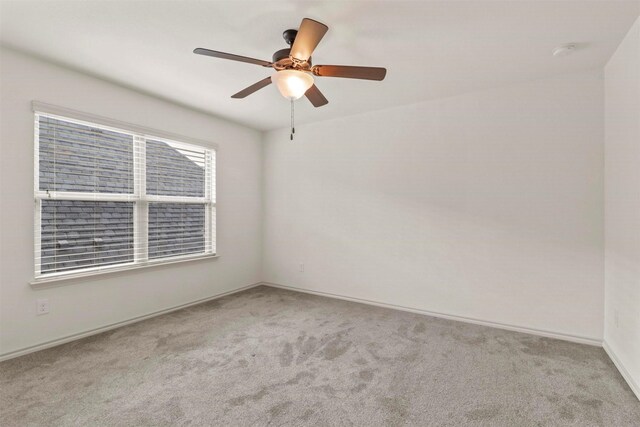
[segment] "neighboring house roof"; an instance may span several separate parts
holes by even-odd
[[[129,135],[58,120],[44,116],[40,118],[39,135],[40,191],[80,191],[102,193],[133,193],[134,186],[133,153],[133,137]],[[43,200],[41,216],[41,240],[42,272],[64,271],[94,265],[103,265],[133,261],[134,242],[133,235],[133,202],[108,202],[53,200]],[[151,203],[149,207],[149,258],[156,258],[204,251],[205,206],[196,204]],[[147,193],[157,195],[189,196],[204,197],[205,169],[179,150],[162,141],[148,140],[146,144]]]

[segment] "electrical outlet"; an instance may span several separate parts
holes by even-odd
[[[37,315],[39,315],[48,314],[50,310],[49,301],[48,299],[38,299],[37,302]]]
[[[300,263],[299,266],[299,272],[304,272],[304,263]]]

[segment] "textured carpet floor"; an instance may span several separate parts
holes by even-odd
[[[640,403],[600,348],[270,288],[261,287],[64,345],[0,363],[0,426],[42,425],[125,426],[162,425],[355,425],[364,426],[391,425],[480,425],[513,426],[576,425],[640,426]]]

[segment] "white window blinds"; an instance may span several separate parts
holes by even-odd
[[[35,272],[36,278],[54,275],[76,274],[109,268],[135,266],[193,256],[215,254],[215,151],[199,146],[43,113],[35,113],[35,202]]]

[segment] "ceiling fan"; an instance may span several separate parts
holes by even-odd
[[[386,74],[386,68],[333,65],[312,65],[311,55],[329,28],[320,22],[304,17],[298,30],[290,29],[283,32],[283,38],[290,47],[276,51],[272,57],[272,62],[197,47],[193,52],[197,54],[237,61],[258,65],[276,70],[272,75],[261,80],[233,95],[232,98],[243,98],[267,86],[273,82],[284,97],[292,101],[301,98],[304,94],[315,107],[326,105],[328,101],[314,83],[314,77],[336,77],[382,81]]]

